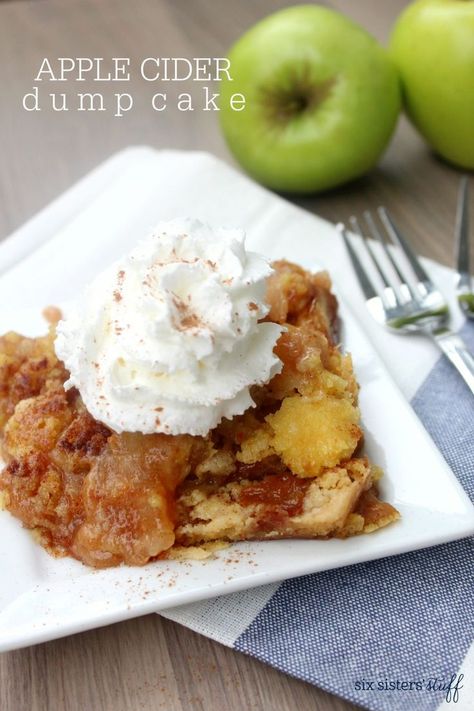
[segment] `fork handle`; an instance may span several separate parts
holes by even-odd
[[[474,395],[474,357],[468,349],[465,343],[458,335],[447,329],[441,329],[430,334],[434,340],[446,356],[458,371],[463,378]]]

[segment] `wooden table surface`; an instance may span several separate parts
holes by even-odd
[[[189,114],[171,110],[157,115],[147,107],[154,88],[137,78],[131,84],[136,109],[120,119],[109,113],[54,112],[45,106],[40,112],[28,113],[21,108],[21,96],[30,90],[43,57],[76,56],[131,57],[134,64],[148,56],[224,56],[230,44],[250,25],[273,10],[292,3],[282,0],[51,0],[0,1],[0,135],[3,143],[0,165],[0,240],[110,154],[130,144],[208,150],[232,163],[213,114],[200,111]],[[134,620],[0,656],[0,711],[107,711],[231,709],[348,711],[356,707],[154,615]],[[391,208],[419,251],[449,265],[452,259],[452,232],[459,173],[433,157],[406,121],[401,120],[395,137],[377,169],[371,175],[329,194],[296,200],[299,204],[333,221],[382,203]],[[396,15],[406,3],[402,0],[334,0],[328,4],[351,16],[384,42]],[[86,81],[80,86],[68,83],[61,89],[72,102],[75,92],[98,90]],[[112,86],[106,89],[108,98],[117,90]]]

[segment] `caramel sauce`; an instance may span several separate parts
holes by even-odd
[[[364,519],[365,525],[376,524],[387,517],[391,517],[397,513],[396,509],[388,503],[377,498],[377,493],[376,488],[374,485],[372,488],[362,494],[355,508],[354,513],[360,514]]]
[[[311,483],[310,479],[299,478],[290,473],[283,474],[274,474],[268,475],[259,480],[252,482],[240,493],[238,501],[243,506],[259,505],[263,504],[286,513],[290,516],[294,516],[302,514],[305,495]]]

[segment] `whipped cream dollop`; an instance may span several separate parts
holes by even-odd
[[[277,324],[259,321],[268,313],[265,297],[265,281],[272,269],[263,257],[244,248],[244,232],[239,230],[215,229],[196,220],[182,219],[159,224],[153,232],[126,256],[97,276],[68,316],[58,324],[54,349],[71,374],[65,388],[77,387],[90,414],[117,432],[130,432],[205,435],[224,418],[233,418],[254,405],[249,391],[250,385],[267,383],[283,366],[273,350],[283,328]]]

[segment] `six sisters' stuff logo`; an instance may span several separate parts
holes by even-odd
[[[100,57],[59,57],[53,60],[44,57],[34,79],[35,85],[30,92],[24,94],[22,100],[24,110],[30,112],[40,111],[44,108],[51,108],[58,113],[73,110],[84,112],[97,112],[112,111],[115,117],[122,117],[134,108],[134,96],[129,91],[115,91],[110,96],[101,91],[87,92],[79,91],[72,95],[60,89],[62,82],[96,82],[116,85],[132,81],[133,72],[138,72],[138,78],[144,82],[159,84],[160,91],[154,93],[150,100],[151,109],[159,113],[174,105],[180,112],[190,112],[199,109],[203,111],[219,111],[220,93],[212,91],[209,82],[232,81],[230,59],[223,57],[146,57],[137,66],[133,66],[130,57],[114,57],[107,59]],[[226,99],[231,110],[238,112],[245,110],[246,100],[242,93],[233,93]],[[178,86],[180,82],[193,82],[194,92],[183,91],[172,97],[170,92],[164,89],[172,83]],[[51,91],[52,86],[56,87],[59,82],[59,89]]]
[[[444,698],[447,703],[456,703],[459,701],[460,691],[463,687],[462,682],[464,678],[464,673],[454,673],[450,676],[446,677],[439,677],[435,676],[413,680],[388,678],[380,679],[359,679],[354,682],[354,690],[359,691],[372,692],[370,691],[385,692],[401,691],[404,692],[420,692],[424,691],[433,692],[440,692],[444,693]]]

